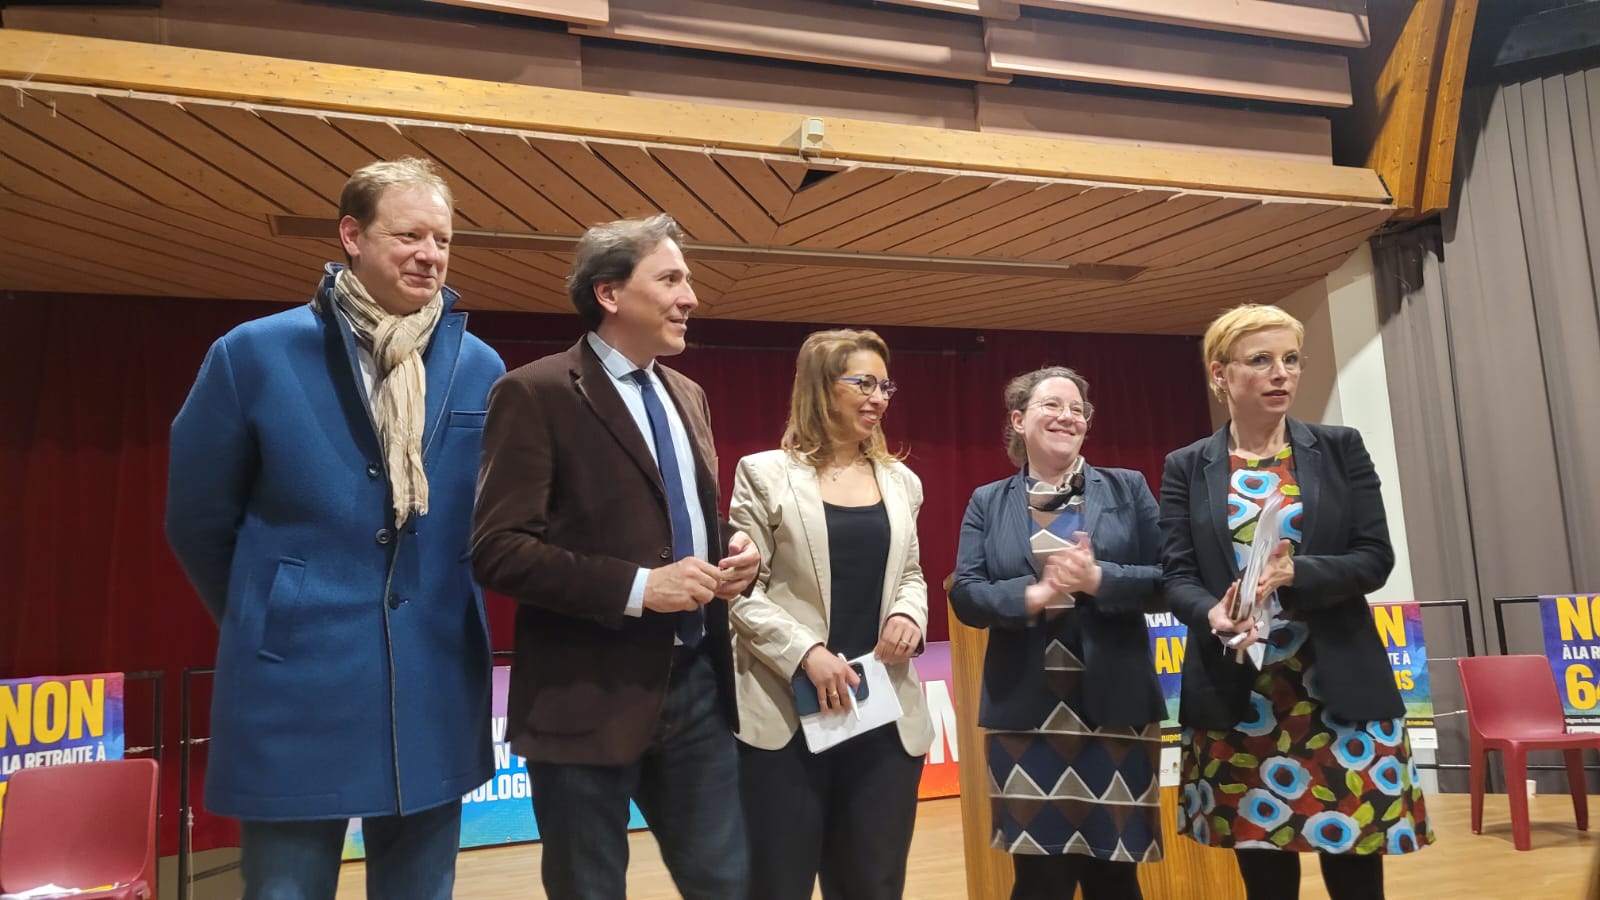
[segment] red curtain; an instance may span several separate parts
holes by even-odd
[[[211,342],[242,321],[284,308],[273,304],[11,293],[0,300],[13,341],[0,370],[0,491],[0,677],[107,671],[165,672],[166,731],[163,855],[177,851],[178,672],[213,663],[216,631],[165,545],[162,527],[168,429]],[[1084,452],[1095,464],[1138,468],[1157,489],[1164,455],[1210,430],[1196,340],[1182,337],[883,328],[892,352],[891,375],[902,386],[884,423],[892,446],[909,450],[908,464],[924,481],[926,500],[920,521],[922,559],[930,587],[930,640],[947,637],[942,579],[953,569],[959,521],[972,488],[1012,471],[1002,448],[1002,387],[1012,375],[1046,364],[1072,365],[1090,381],[1097,415]],[[702,383],[708,396],[719,448],[724,504],[738,457],[777,445],[786,415],[796,347],[815,326],[702,320],[691,331],[694,347],[670,363]],[[514,367],[570,345],[582,333],[575,316],[474,312],[469,325]],[[128,746],[149,744],[148,707],[129,689]],[[488,604],[496,649],[510,647],[512,604],[500,599]],[[197,811],[196,848],[228,842],[232,828]],[[202,680],[192,703],[197,734],[204,736],[209,694]]]

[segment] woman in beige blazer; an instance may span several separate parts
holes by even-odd
[[[932,723],[911,659],[923,650],[927,616],[926,587],[919,562],[916,520],[923,498],[920,480],[887,449],[880,423],[897,388],[886,372],[890,353],[882,339],[871,331],[835,330],[810,334],[799,352],[788,423],[780,449],[746,456],[738,464],[729,517],[759,547],[762,565],[749,595],[733,601],[731,616],[740,725],[741,783],[751,849],[752,899],[809,900],[819,875],[823,897],[832,900],[898,900],[902,895],[923,759],[932,741]],[[844,661],[871,653],[884,663],[904,714],[895,722],[813,755],[800,729],[794,681],[808,682],[824,715],[850,715],[850,693],[860,679]]]

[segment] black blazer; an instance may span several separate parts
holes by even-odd
[[[1156,503],[1142,474],[1124,469],[1101,469],[1085,464],[1084,524],[1104,576],[1097,596],[1079,595],[1076,612],[1081,624],[1084,655],[1085,720],[1093,726],[1143,726],[1163,719],[1165,706],[1150,654],[1148,633],[1141,613],[1161,610],[1160,541]],[[1027,616],[1023,591],[1041,577],[1029,544],[1032,527],[1027,509],[1024,477],[1020,474],[979,487],[971,498],[962,523],[955,576],[949,600],[959,620],[971,626],[989,629],[978,724],[991,729],[1028,730],[1041,726],[1060,700],[1045,680],[1044,652],[1055,629],[1040,616]]]
[[[1306,622],[1317,662],[1315,690],[1333,715],[1352,722],[1403,716],[1404,707],[1364,595],[1382,586],[1394,564],[1378,478],[1359,432],[1349,427],[1306,424],[1291,418],[1286,423],[1303,504],[1302,540],[1294,558],[1295,584],[1278,591],[1284,611]],[[1231,728],[1246,717],[1254,668],[1237,662],[1211,634],[1207,613],[1240,575],[1227,526],[1230,461],[1227,425],[1213,435],[1168,455],[1163,476],[1161,508],[1165,597],[1170,608],[1191,629],[1182,671],[1180,721],[1185,725],[1213,730]]]

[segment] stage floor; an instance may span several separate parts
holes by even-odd
[[[1437,836],[1436,844],[1422,852],[1386,862],[1387,895],[1398,900],[1445,897],[1455,900],[1582,900],[1597,849],[1596,834],[1576,831],[1570,798],[1564,795],[1539,795],[1532,800],[1532,850],[1518,853],[1513,847],[1505,796],[1486,797],[1484,834],[1472,835],[1469,829],[1469,798],[1462,794],[1430,795],[1427,800]],[[955,900],[966,897],[959,805],[954,798],[922,803],[912,850],[906,897],[910,900]],[[527,900],[544,897],[539,881],[540,846],[536,844],[462,852],[460,858],[455,896],[468,900]],[[631,837],[632,858],[627,884],[629,900],[670,900],[677,897],[652,838],[641,831]],[[350,862],[341,873],[339,900],[359,900],[363,895],[364,865]],[[1326,899],[1314,864],[1305,866],[1303,900]]]

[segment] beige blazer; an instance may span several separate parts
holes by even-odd
[[[735,694],[739,712],[739,740],[760,749],[777,750],[789,743],[799,725],[790,683],[805,653],[817,643],[825,643],[829,632],[831,575],[825,513],[816,470],[781,449],[746,456],[738,462],[729,515],[733,526],[748,533],[761,552],[761,568],[748,596],[736,598],[729,607],[734,647]],[[905,465],[897,462],[873,466],[890,523],[890,544],[879,623],[896,613],[908,616],[926,633],[928,611],[926,586],[919,561],[916,519],[924,498],[920,481]],[[930,715],[913,662],[887,667],[904,714],[897,724],[904,750],[915,757],[926,754],[934,737]]]

